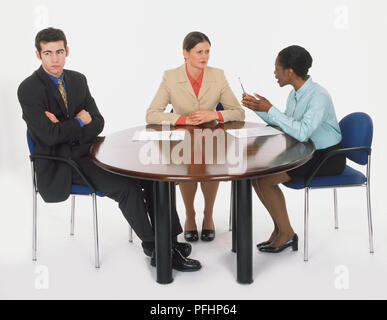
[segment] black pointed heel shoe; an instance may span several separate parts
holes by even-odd
[[[297,234],[294,234],[293,238],[289,240],[283,244],[277,247],[265,246],[260,248],[259,250],[262,252],[274,253],[278,253],[291,246],[293,251],[297,251],[298,249],[298,238]]]
[[[256,245],[259,250],[261,248],[267,246],[272,242],[270,241],[265,241],[260,243],[259,243]]]
[[[215,238],[215,229],[203,229],[204,227],[204,222],[203,220],[201,235],[201,240],[204,241],[213,241]]]
[[[205,229],[204,228],[201,232],[201,240],[204,241],[213,241],[215,238],[215,230]]]
[[[194,242],[198,241],[199,237],[198,232],[197,230],[192,230],[194,231],[184,231],[184,237],[187,242]]]

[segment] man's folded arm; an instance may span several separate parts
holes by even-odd
[[[45,145],[52,146],[61,143],[66,143],[80,139],[82,131],[81,127],[76,119],[70,119],[55,123],[51,122],[46,115],[44,103],[38,98],[32,94],[24,92],[22,87],[18,91],[18,96],[23,112],[23,118],[26,122],[28,127],[32,132],[34,136],[38,137]]]
[[[86,125],[82,128],[82,132],[81,137],[79,141],[82,143],[90,142],[99,135],[102,131],[104,127],[104,119],[100,113],[97,107],[94,99],[91,95],[88,87],[86,78],[85,77],[86,95],[84,105],[86,110],[90,113],[92,120],[88,125]]]

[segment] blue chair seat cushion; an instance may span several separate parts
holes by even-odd
[[[71,194],[88,195],[92,194],[92,192],[90,188],[86,186],[82,185],[79,185],[73,184],[71,188]],[[97,196],[103,197],[104,195],[103,193],[97,190],[96,193]]]
[[[333,176],[317,176],[310,182],[310,187],[324,187],[344,185],[361,184],[365,183],[367,179],[365,175],[359,171],[354,169],[346,164],[345,170],[339,175]],[[289,188],[296,189],[301,189],[305,188],[305,179],[299,179],[295,181],[290,181],[283,184]]]

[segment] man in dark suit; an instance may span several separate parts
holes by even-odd
[[[124,216],[142,241],[143,250],[145,254],[152,257],[151,264],[155,265],[154,252],[154,231],[151,223],[153,219],[152,198],[152,182],[128,178],[110,173],[96,166],[88,157],[88,149],[104,128],[104,120],[98,109],[94,100],[89,91],[86,78],[83,74],[73,71],[63,69],[69,52],[65,35],[60,29],[48,28],[38,32],[35,40],[36,52],[37,57],[42,63],[41,67],[21,83],[18,89],[18,96],[23,112],[23,118],[26,122],[28,130],[35,143],[35,154],[65,157],[73,159],[78,165],[96,189],[118,202]],[[56,202],[66,200],[70,193],[72,184],[85,184],[68,164],[50,160],[36,159],[35,164],[37,180],[37,187],[43,199],[47,202]],[[172,213],[172,229],[173,241],[172,264],[175,269],[182,271],[194,271],[199,270],[201,266],[199,261],[185,258],[191,253],[191,245],[177,242],[177,235],[183,232],[175,209]]]

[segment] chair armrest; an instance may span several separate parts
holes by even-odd
[[[30,159],[33,163],[35,159],[41,159],[57,161],[63,162],[67,164],[74,169],[85,183],[91,190],[94,194],[96,192],[95,188],[93,186],[85,176],[78,165],[75,161],[69,158],[58,157],[43,155],[33,154],[35,155],[30,155]]]
[[[327,153],[321,161],[316,166],[312,172],[305,180],[305,187],[309,187],[310,183],[315,176],[317,172],[326,161],[330,158],[337,155],[341,154],[345,154],[349,152],[356,151],[366,151],[368,155],[371,153],[371,147],[367,147],[365,146],[363,147],[343,148],[331,151]]]

